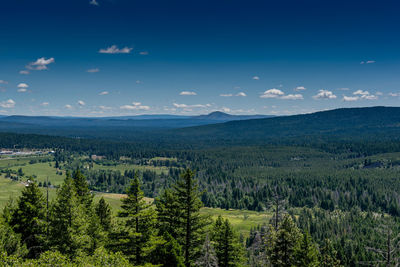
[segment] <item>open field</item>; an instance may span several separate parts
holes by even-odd
[[[159,167],[151,166],[146,165],[146,166],[139,165],[125,164],[120,164],[113,166],[107,166],[98,164],[94,163],[96,164],[93,164],[93,169],[96,170],[111,170],[123,172],[127,170],[136,170],[143,171],[147,170],[156,172],[158,174],[165,173],[163,174],[168,174],[169,168],[163,166]]]
[[[11,169],[17,171],[20,167],[24,173],[24,176],[27,177],[31,176],[36,177],[37,182],[45,182],[48,177],[48,179],[52,185],[61,185],[65,177],[65,171],[62,171],[63,175],[60,175],[56,173],[57,171],[54,167],[54,162],[47,162],[45,163],[40,163],[30,164],[23,166],[16,166],[9,169]]]

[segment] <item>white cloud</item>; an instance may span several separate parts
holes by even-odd
[[[240,92],[235,95],[237,96],[246,97],[247,96],[244,92]]]
[[[41,103],[41,106],[49,106],[50,103],[48,102],[45,102]]]
[[[148,51],[142,51],[138,53],[141,55],[148,55],[149,54]]]
[[[103,91],[98,94],[100,95],[107,95],[110,93],[107,91]]]
[[[390,94],[389,92],[389,96],[395,97],[399,97],[400,95],[400,93],[395,93],[391,92]]]
[[[8,82],[4,80],[0,80],[0,84],[8,84]]]
[[[348,88],[338,88],[338,90],[347,91],[351,89]]]
[[[16,102],[14,100],[10,99],[8,99],[8,100],[0,102],[0,107],[5,108],[13,108],[15,106]]]
[[[110,110],[113,108],[106,106],[102,106],[102,105],[98,107],[102,110]]]
[[[368,60],[366,61],[361,61],[360,64],[372,64],[376,62],[377,61],[372,60]]]
[[[20,83],[16,86],[18,87],[17,93],[18,92],[22,93],[27,92],[27,87],[28,89],[29,85],[25,83]]]
[[[204,108],[209,107],[212,105],[210,104],[197,104],[191,105],[183,104],[173,103],[173,106],[177,108],[182,108],[186,109],[195,108]]]
[[[357,96],[343,96],[343,101],[347,102],[351,102],[359,100],[359,97]]]
[[[137,80],[136,79],[136,84],[143,84],[143,81]]]
[[[86,104],[84,101],[80,100],[77,102],[79,106],[85,106]]]
[[[234,95],[232,94],[220,94],[221,97],[231,97]]]
[[[384,95],[383,94],[382,92],[378,91],[375,93],[375,95],[380,96]]]
[[[87,72],[90,73],[96,73],[100,71],[100,69],[98,68],[94,68],[92,69],[88,69]]]
[[[361,96],[362,99],[371,100],[377,100],[378,98],[378,96],[374,95],[365,95]]]
[[[261,98],[276,98],[280,97],[284,95],[284,92],[278,89],[273,88],[273,89],[266,90],[260,97]]]
[[[368,91],[358,90],[354,92],[353,91],[353,95],[369,95],[370,93]]]
[[[222,107],[221,110],[223,112],[227,112],[225,113],[230,112],[231,112],[231,109],[226,107]]]
[[[332,91],[321,89],[323,90],[319,90],[318,94],[313,96],[314,99],[335,99],[338,97],[331,92]]]
[[[290,95],[285,95],[279,98],[282,98],[280,99],[291,100],[300,100],[304,99],[302,94],[288,94]]]
[[[353,91],[353,96],[343,96],[343,101],[351,101],[364,100],[362,99],[369,100],[377,100],[378,98],[378,94],[379,92],[375,95],[370,94],[368,91],[358,90],[354,92]]]
[[[120,107],[120,109],[127,110],[150,110],[150,107],[148,106],[142,105],[142,103],[140,102],[132,102],[132,105],[124,105]]]
[[[27,65],[26,68],[32,70],[47,70],[48,68],[47,66],[50,64],[55,62],[55,59],[52,57],[48,59],[47,59],[43,57],[38,59],[34,62],[32,62]]]
[[[180,95],[185,96],[192,96],[197,95],[197,93],[192,91],[182,91],[180,94]]]
[[[99,3],[95,0],[91,0],[89,3],[90,5],[99,6]]]
[[[30,86],[28,84],[24,83],[20,83],[16,86],[19,88],[27,88]]]
[[[303,86],[298,86],[293,90],[298,91],[302,91],[307,89]]]
[[[253,76],[252,79],[255,80],[260,80],[260,77],[258,76]]]
[[[64,107],[67,109],[72,109],[73,108],[70,104],[66,104]]]
[[[19,71],[19,74],[28,75],[30,72],[27,70],[23,70]]]
[[[273,98],[287,100],[301,100],[303,99],[303,95],[301,94],[291,94],[285,95],[285,93],[278,89],[274,88],[266,91],[261,95],[260,94],[260,98]]]
[[[132,50],[134,48],[125,47],[120,49],[115,45],[113,45],[105,49],[101,49],[100,48],[99,53],[110,54],[129,54]]]
[[[368,91],[358,90],[354,92],[353,91],[353,95],[360,96],[360,99],[373,100],[379,99],[378,98],[378,96],[370,94]]]

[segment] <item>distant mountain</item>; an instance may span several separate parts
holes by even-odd
[[[202,139],[252,141],[256,140],[261,141],[273,138],[276,139],[288,137],[305,136],[327,136],[331,135],[353,137],[362,137],[368,135],[374,135],[382,137],[400,135],[400,107],[368,107],[366,108],[345,108],[300,115],[276,117],[271,118],[229,121],[224,123],[192,127],[173,130],[174,135],[178,136],[178,138],[190,137],[198,140]]]
[[[237,116],[219,112],[214,112],[206,115],[178,118],[152,119],[147,116],[137,118],[133,117],[85,118],[16,116],[0,117],[0,132],[31,133],[86,138],[96,138],[145,142],[169,143],[170,144],[186,142],[188,144],[206,143],[210,145],[218,145],[222,143],[230,144],[234,143],[247,144],[275,142],[282,140],[309,142],[316,140],[326,140],[326,138],[339,138],[343,140],[368,138],[372,137],[376,140],[389,139],[395,140],[400,139],[400,107],[370,107],[366,108],[346,108],[299,115],[276,117],[270,117],[262,115],[242,116]]]
[[[109,117],[65,117],[43,116],[25,116],[17,115],[0,117],[0,131],[7,132],[33,133],[81,137],[97,137],[99,136],[113,138],[116,136],[121,137],[120,135],[132,137],[135,133],[140,132],[158,131],[166,129],[182,128],[196,126],[220,123],[235,120],[241,120],[249,118],[267,117],[262,115],[248,116],[243,116],[231,115],[220,112],[214,112],[207,115],[193,116],[188,116],[161,114],[149,115]]]
[[[273,117],[275,116],[270,115],[231,115],[223,112],[217,111],[216,111],[206,115],[201,115],[192,117],[193,119],[204,120],[223,121],[246,120],[251,119],[267,118]]]

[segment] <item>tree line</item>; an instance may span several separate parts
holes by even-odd
[[[165,189],[152,203],[144,197],[139,176],[135,175],[127,189],[125,198],[121,198],[121,208],[115,216],[110,206],[102,197],[98,202],[94,201],[94,197],[82,172],[78,169],[71,174],[67,173],[64,181],[58,190],[56,198],[49,203],[34,180],[29,182],[16,202],[9,202],[3,211],[0,221],[0,260],[7,266],[169,266],[283,266],[339,266],[333,247],[318,247],[309,234],[300,230],[290,215],[280,216],[278,224],[271,224],[265,234],[257,235],[247,247],[244,241],[233,228],[229,220],[219,217],[214,220],[200,213],[202,193],[192,171],[187,169],[169,189]],[[320,265],[327,261],[329,265]]]

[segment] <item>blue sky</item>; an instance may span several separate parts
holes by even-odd
[[[281,1],[233,0],[174,1],[156,0],[139,1],[129,0],[73,0],[69,1],[20,0],[16,1],[3,1],[0,12],[0,114],[91,116],[105,116],[147,114],[202,114],[217,110],[235,114],[295,114],[342,107],[374,106],[379,105],[400,106],[400,17],[398,13],[400,6],[396,1],[311,1],[285,0]]]

